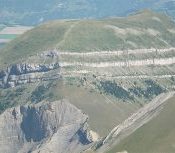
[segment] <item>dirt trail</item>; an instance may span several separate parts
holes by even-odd
[[[78,24],[79,24],[79,20],[78,22],[73,23],[65,33],[62,40],[55,46],[58,47],[63,44],[68,36],[71,32],[74,27]],[[57,50],[57,52],[58,52],[58,51]]]

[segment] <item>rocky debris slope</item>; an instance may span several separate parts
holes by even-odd
[[[93,137],[92,133],[89,129],[87,122],[88,116],[84,114],[78,109],[69,103],[64,100],[60,101],[40,103],[33,105],[29,105],[21,106],[13,108],[7,110],[2,114],[0,116],[0,123],[1,121],[0,130],[0,152],[7,153],[28,153],[26,152],[35,153],[46,153],[50,152],[57,153],[76,153],[80,152],[85,149],[91,145],[93,141]]]
[[[123,139],[145,124],[158,114],[164,105],[167,100],[172,97],[175,93],[175,92],[171,92],[167,93],[164,93],[158,96],[151,102],[147,104],[142,108],[140,109],[123,122],[114,128],[109,134],[102,142],[101,145],[102,145],[98,150],[99,153],[101,153],[107,151],[110,147],[115,145],[117,144]]]

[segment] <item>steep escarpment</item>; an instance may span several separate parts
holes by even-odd
[[[49,103],[45,102],[46,103],[39,103],[36,105],[26,105],[13,108],[9,109],[2,114],[1,113],[0,119],[1,123],[0,128],[1,137],[0,135],[0,152],[10,153],[14,153],[18,152],[22,153],[31,152],[33,153],[38,152],[45,153],[49,151],[56,153],[62,153],[79,152],[87,148],[93,141],[93,137],[87,124],[88,116],[84,114],[78,109],[69,103],[64,100],[62,101],[53,102]]]

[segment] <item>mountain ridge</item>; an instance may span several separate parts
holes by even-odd
[[[35,25],[41,23],[45,21],[56,19],[72,19],[77,18],[81,19],[86,18],[102,18],[116,16],[127,16],[127,15],[142,9],[151,9],[159,12],[163,12],[170,16],[174,17],[175,3],[171,0],[154,0],[150,1],[142,0],[143,1],[135,0],[132,2],[129,0],[110,0],[108,3],[104,0],[94,0],[96,1],[88,0],[64,0],[66,1],[60,0],[55,0],[51,2],[47,0],[41,1],[42,0],[34,1],[25,1],[25,4],[22,0],[14,1],[10,0],[6,1],[2,0],[0,2],[0,11],[1,23],[14,24],[14,23],[19,24]]]

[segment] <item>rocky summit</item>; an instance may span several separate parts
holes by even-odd
[[[26,105],[12,108],[5,111],[0,117],[0,152],[5,153],[12,153],[16,152],[21,153],[28,153],[26,152],[35,153],[49,153],[47,152],[60,153],[80,152],[85,149],[91,145],[93,141],[93,137],[89,128],[88,123],[87,125],[88,116],[83,113],[78,109],[74,106],[65,100],[61,100],[63,101],[58,101],[50,103],[47,102],[43,103],[39,103],[36,105]]]

